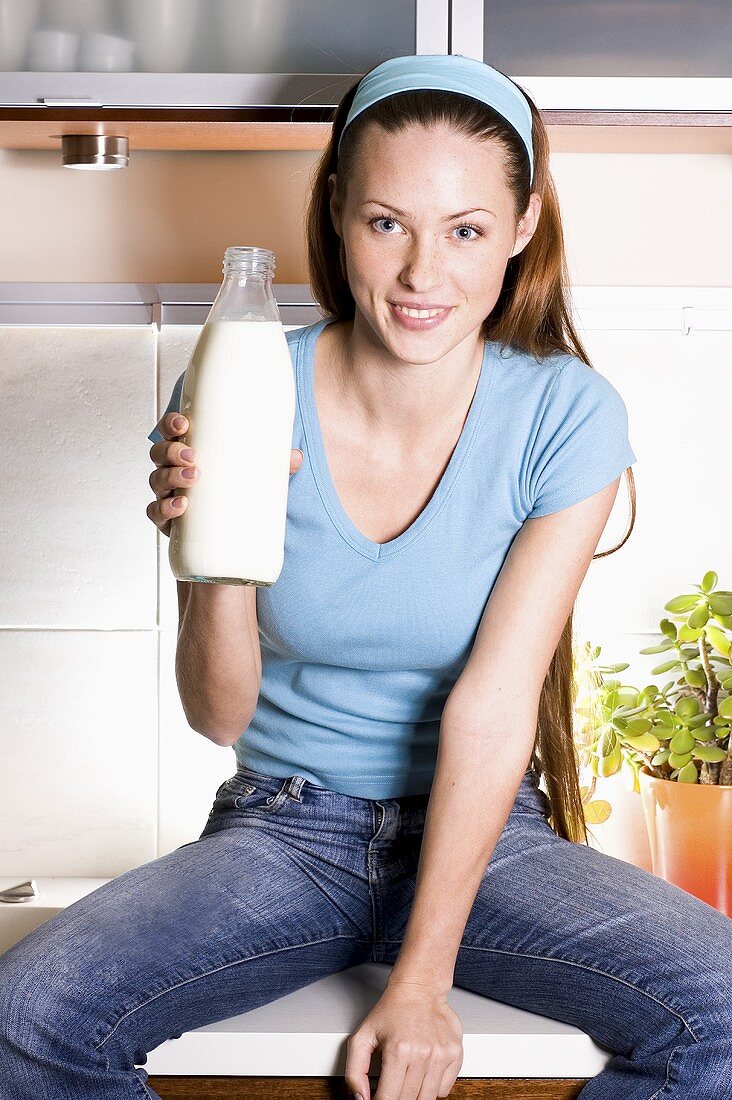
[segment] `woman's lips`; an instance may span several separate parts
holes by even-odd
[[[401,326],[411,331],[417,331],[430,330],[435,328],[445,320],[453,307],[447,307],[438,314],[433,317],[423,318],[417,318],[409,316],[392,303],[390,301],[389,305],[393,315]]]

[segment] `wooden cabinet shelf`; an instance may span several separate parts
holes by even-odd
[[[318,151],[326,145],[330,131],[333,108],[123,108],[73,109],[38,107],[0,107],[0,149],[60,149],[62,134],[87,134],[127,136],[132,156],[136,150],[208,150],[212,151],[275,150]],[[732,152],[732,112],[688,112],[569,110],[543,110],[553,152]]]

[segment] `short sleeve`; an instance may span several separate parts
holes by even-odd
[[[541,418],[532,450],[529,478],[529,498],[532,503],[531,517],[547,515],[582,501],[611,483],[637,460],[628,438],[628,413],[622,397],[607,378],[576,357],[571,357],[558,371]]]
[[[180,411],[180,402],[185,372],[185,370],[177,380],[174,386],[171,397],[165,410],[163,416],[173,411]],[[165,438],[158,430],[156,426],[147,438],[154,443],[162,440]]]

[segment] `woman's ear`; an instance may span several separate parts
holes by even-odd
[[[336,182],[337,178],[335,173],[331,173],[328,178],[330,212],[332,221],[337,234],[341,236],[340,226],[341,214],[340,204],[337,197],[336,186]]]
[[[538,224],[542,201],[540,195],[534,191],[531,196],[526,210],[518,222],[514,246],[510,258],[520,253],[527,245],[535,233]]]

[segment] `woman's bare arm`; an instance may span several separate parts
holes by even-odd
[[[178,632],[175,668],[180,698],[190,726],[218,745],[232,745],[247,728],[257,704],[261,679],[261,660],[256,611],[256,590],[254,586],[190,583],[187,596],[182,596],[179,589],[179,607],[186,600]]]
[[[526,520],[515,538],[486,605],[471,654],[443,709],[436,769],[427,810],[414,897],[402,947],[386,984],[403,982],[446,994],[453,984],[454,965],[467,921],[489,860],[507,820],[533,750],[541,690],[554,653],[608,519],[620,479],[580,503],[556,513]]]

